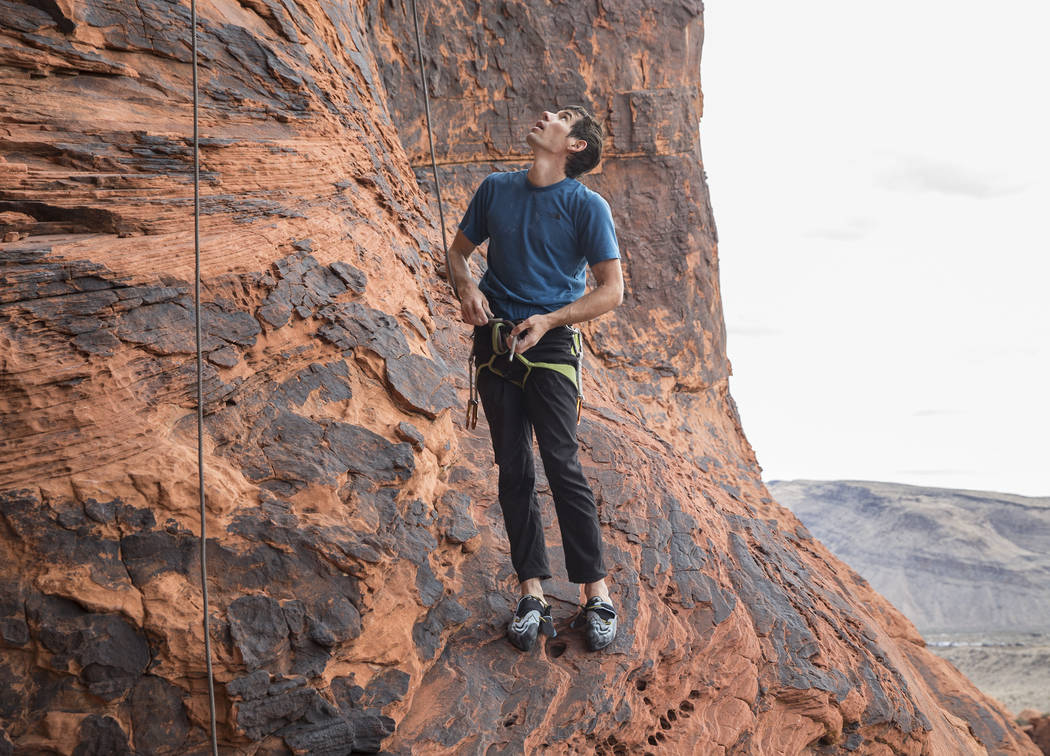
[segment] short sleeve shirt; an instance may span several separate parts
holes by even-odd
[[[478,188],[458,228],[475,246],[489,239],[488,268],[479,285],[497,317],[521,319],[537,313],[551,312],[582,297],[585,291],[586,265],[619,258],[619,249],[610,208],[605,199],[572,177],[549,186],[535,187],[527,180],[527,170],[490,174]]]

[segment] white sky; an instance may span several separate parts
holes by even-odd
[[[733,374],[730,387],[767,480],[800,478],[877,480],[1050,496],[1050,234],[1047,229],[1050,201],[1050,3],[1033,0],[906,0],[875,4],[844,0],[709,0],[706,4],[702,80],[705,102],[700,137],[719,237],[721,285]]]

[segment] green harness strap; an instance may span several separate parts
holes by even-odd
[[[473,429],[477,426],[478,404],[477,381],[482,369],[487,369],[502,378],[522,388],[535,368],[552,370],[564,376],[573,383],[577,392],[577,423],[582,418],[582,334],[578,329],[568,326],[572,331],[572,352],[576,359],[576,364],[556,363],[531,361],[519,354],[512,354],[509,360],[519,360],[525,367],[525,372],[520,381],[511,379],[497,367],[497,360],[510,351],[504,345],[501,332],[508,325],[503,321],[492,321],[492,356],[484,363],[478,363],[473,348],[468,363],[468,373],[470,389],[466,418],[466,427]]]

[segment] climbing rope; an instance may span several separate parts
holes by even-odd
[[[451,269],[442,200],[438,176],[431,122],[431,116],[427,81],[425,76],[424,65],[415,0],[410,0],[414,26],[421,81],[424,99],[425,116],[438,210],[448,278],[455,296],[459,301],[460,297],[454,276]]]
[[[206,552],[206,513],[204,483],[203,444],[203,368],[201,328],[201,265],[200,242],[199,142],[198,123],[199,103],[197,61],[198,57],[196,0],[191,0],[192,56],[194,197],[194,251],[195,255],[194,304],[196,359],[197,425],[197,455],[200,516],[200,572],[203,600],[203,626],[208,684],[211,746],[213,756],[218,756],[216,725],[216,712],[210,634]]]

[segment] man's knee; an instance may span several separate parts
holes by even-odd
[[[502,487],[512,486],[526,488],[531,488],[535,482],[535,470],[533,464],[499,464],[497,460],[499,472],[499,482]]]

